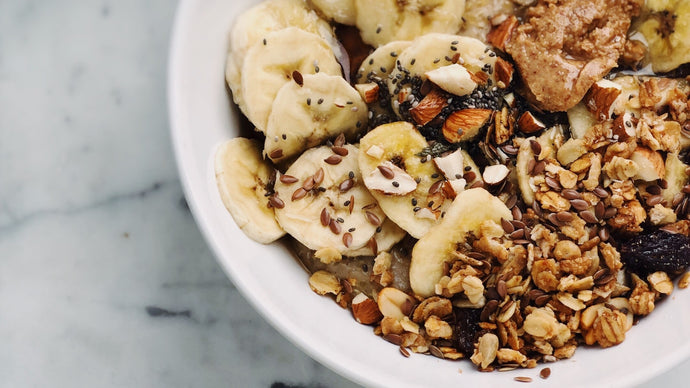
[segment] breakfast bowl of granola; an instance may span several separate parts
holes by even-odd
[[[194,217],[225,271],[242,293],[275,328],[318,361],[365,386],[507,386],[525,383],[577,386],[631,386],[667,370],[690,355],[690,292],[686,291],[690,261],[690,64],[690,5],[685,1],[409,1],[320,0],[190,1],[180,3],[171,47],[169,90],[171,130],[182,183]]]

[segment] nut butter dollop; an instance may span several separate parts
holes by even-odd
[[[527,89],[529,99],[542,109],[553,111],[565,111],[579,102],[593,83],[600,79],[616,66],[618,59],[623,52],[626,40],[626,35],[631,23],[631,18],[638,15],[642,4],[642,0],[540,0],[538,4],[528,10],[525,17],[526,22],[516,28],[506,46],[506,51],[512,55]]]

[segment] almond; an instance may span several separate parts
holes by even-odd
[[[446,140],[453,143],[470,140],[476,136],[480,130],[488,121],[493,113],[490,109],[469,108],[454,112],[448,117],[444,123],[442,131]]]
[[[378,323],[383,317],[377,303],[362,293],[361,293],[353,298],[351,307],[353,316],[357,322],[367,325]]]
[[[546,126],[530,112],[527,111],[522,114],[518,120],[518,127],[523,133],[530,134],[542,130],[546,128]]]
[[[391,287],[386,287],[381,290],[378,295],[377,301],[380,312],[386,317],[397,319],[401,319],[409,314],[407,313],[415,303],[414,299],[409,295],[399,289]]]
[[[404,195],[414,191],[417,187],[417,182],[404,170],[389,161],[385,161],[377,168],[364,177],[364,182],[367,188],[371,190],[375,190],[392,195]]]
[[[622,87],[612,81],[603,79],[593,84],[585,96],[584,101],[585,105],[590,112],[592,112],[599,121],[603,121],[611,118],[613,112],[615,107],[615,101],[621,93]]]
[[[618,136],[617,137],[617,141],[621,142],[625,142],[632,137],[636,137],[636,125],[637,119],[630,112],[626,111],[624,114],[620,115],[614,119],[612,128],[614,137]]]
[[[470,73],[471,79],[474,82],[479,85],[483,85],[487,84],[489,78],[489,74],[486,74],[488,73],[481,71],[479,71],[475,73]]]
[[[512,64],[499,57],[496,61],[495,66],[495,71],[497,82],[499,82],[498,86],[504,88],[510,85],[513,79],[514,68]]]
[[[418,105],[411,109],[410,108],[410,113],[417,124],[422,125],[426,125],[436,117],[448,104],[447,100],[438,89],[433,89],[420,101]]]
[[[511,15],[498,25],[492,28],[487,35],[487,42],[496,48],[502,51],[505,51],[505,45],[508,40],[510,40],[512,34],[515,29],[519,24],[518,20],[515,15]]]
[[[445,156],[441,157],[437,157],[432,160],[436,166],[444,175],[448,180],[454,180],[461,179],[464,174],[464,159],[462,154],[461,149],[459,149]]]
[[[495,165],[487,166],[482,174],[484,182],[490,185],[497,185],[503,182],[507,178],[510,173],[510,171],[505,165],[499,164]]]
[[[638,173],[634,177],[634,179],[640,179],[646,181],[653,181],[665,178],[665,165],[664,160],[660,153],[645,147],[638,146],[635,150],[630,158],[633,161],[638,165],[639,169]]]
[[[366,104],[370,104],[377,101],[379,96],[379,88],[378,84],[371,82],[373,83],[360,84],[356,84],[355,87]]]
[[[428,79],[439,87],[447,92],[459,96],[469,95],[477,86],[478,82],[474,81],[471,73],[466,68],[459,64],[455,63],[450,65],[445,66],[426,72],[425,75]]]

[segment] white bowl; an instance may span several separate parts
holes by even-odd
[[[172,135],[181,178],[191,209],[201,230],[225,271],[247,299],[280,332],[314,358],[341,374],[363,385],[384,387],[465,386],[473,387],[524,386],[512,379],[516,376],[530,376],[535,384],[555,386],[619,387],[638,384],[674,366],[690,355],[690,291],[678,290],[649,317],[632,328],[623,344],[606,350],[579,348],[572,359],[549,364],[552,374],[548,380],[538,379],[540,368],[501,373],[480,373],[467,361],[453,362],[415,354],[409,359],[403,358],[395,346],[374,335],[371,327],[357,324],[347,310],[342,309],[329,299],[312,293],[307,282],[308,276],[289,252],[279,244],[266,246],[250,241],[238,228],[223,206],[216,190],[210,161],[217,145],[224,140],[238,135],[238,119],[224,83],[224,67],[229,30],[237,14],[257,2],[248,0],[183,0],[179,6],[173,36],[169,69],[169,104]]]

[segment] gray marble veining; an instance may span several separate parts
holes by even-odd
[[[184,200],[170,146],[166,101],[166,62],[175,1],[59,1],[4,0],[0,2],[0,341],[0,387],[356,387],[314,361],[277,333],[248,305],[217,265],[195,225]],[[669,386],[687,377],[687,363],[652,382]]]

